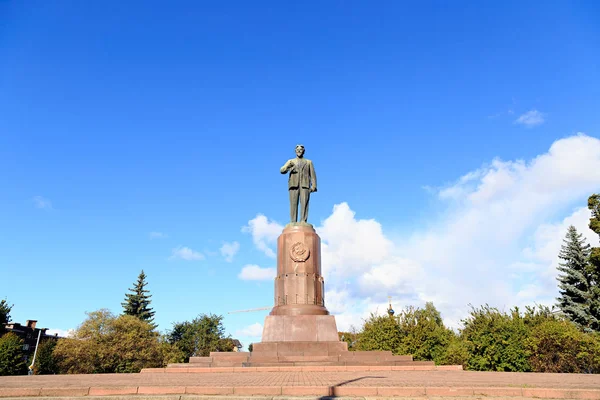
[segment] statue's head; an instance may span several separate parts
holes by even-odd
[[[300,144],[298,144],[295,148],[295,152],[297,156],[297,157],[302,158],[304,154],[305,150],[304,146]]]

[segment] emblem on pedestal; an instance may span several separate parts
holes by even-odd
[[[300,242],[295,242],[291,247],[290,251],[290,255],[291,259],[295,262],[304,262],[309,258],[310,254],[310,250],[306,247],[304,243]]]

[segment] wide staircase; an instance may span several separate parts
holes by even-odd
[[[169,364],[167,368],[203,368],[226,367],[258,367],[303,366],[371,366],[379,365],[384,366],[427,366],[434,367],[434,363],[430,361],[413,361],[412,355],[394,355],[389,351],[348,351],[346,342],[296,342],[292,343],[281,342],[255,343],[253,352],[211,352],[208,357],[191,357],[188,364]]]

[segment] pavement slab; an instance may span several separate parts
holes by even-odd
[[[0,397],[7,398],[41,397],[62,399],[87,397],[91,400],[104,398],[117,399],[167,398],[171,400],[190,400],[195,396],[202,399],[219,398],[287,399],[292,397],[303,398],[324,398],[329,396],[359,398],[390,398],[394,397],[454,399],[463,398],[532,398],[600,400],[600,376],[585,374],[555,374],[459,371],[396,371],[392,370],[374,371],[277,371],[273,372],[259,371],[240,372],[225,370],[221,372],[199,373],[161,373],[28,376],[0,377]]]

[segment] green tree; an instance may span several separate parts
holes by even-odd
[[[57,341],[56,339],[47,339],[41,341],[38,346],[37,351],[36,357],[33,369],[34,369],[34,374],[38,375],[51,374],[56,374],[59,372],[57,363],[53,354],[54,349],[56,345]]]
[[[371,313],[370,317],[365,321],[362,330],[358,336],[358,343],[355,345],[357,349],[362,351],[377,350],[391,351],[395,354],[398,354],[402,339],[402,336],[399,325],[396,319],[387,315],[383,316]]]
[[[590,292],[589,303],[589,311],[592,318],[593,322],[590,328],[595,331],[600,332],[600,247],[592,247],[589,259]],[[600,236],[600,194],[594,194],[588,198],[588,207],[591,212],[591,216],[589,225],[590,229]]]
[[[600,235],[600,194],[592,194],[588,199],[588,208],[591,212],[591,217],[589,225],[589,228],[596,233]]]
[[[563,262],[559,264],[558,270],[561,272],[558,276],[560,296],[557,298],[558,302],[558,306],[568,319],[578,325],[585,329],[589,329],[597,324],[590,312],[590,298],[591,288],[588,261],[590,254],[590,245],[587,244],[582,234],[578,233],[575,227],[570,225],[560,252],[559,257]]]
[[[0,339],[0,375],[22,375],[27,373],[27,367],[22,348],[23,348],[24,341],[15,334],[11,332],[4,334]]]
[[[10,313],[13,306],[14,305],[9,305],[9,304],[6,299],[4,299],[0,301],[0,336],[5,332],[5,328],[4,324],[10,323],[11,319]]]
[[[403,310],[397,318],[402,339],[398,352],[404,354],[411,354],[415,360],[433,360],[438,364],[442,363],[446,353],[447,348],[455,334],[449,329],[445,327],[440,313],[431,302],[427,302],[424,309],[409,307]]]
[[[125,315],[131,315],[149,323],[156,329],[156,325],[153,323],[155,312],[150,308],[150,304],[152,295],[148,295],[149,291],[144,288],[147,284],[146,280],[146,276],[143,270],[142,270],[138,277],[138,279],[133,288],[127,289],[132,293],[126,293],[125,302],[122,303]]]
[[[223,317],[212,314],[201,314],[191,321],[178,322],[173,324],[173,328],[168,334],[168,341],[182,350],[185,356],[185,362],[188,362],[190,357],[199,356],[207,356],[214,351],[232,351],[233,348],[227,340],[231,338],[225,336],[225,330],[222,323]]]
[[[467,362],[467,368],[472,370],[487,371],[510,371],[523,372],[532,370],[528,362],[529,353],[524,343],[528,337],[528,328],[518,309],[511,310],[510,314],[502,312],[495,308],[485,305],[478,309],[472,308],[469,317],[462,321],[464,326],[461,332],[461,337],[466,343],[469,355]]]
[[[59,339],[53,352],[61,373],[133,373],[138,372],[143,368],[160,367],[164,366],[165,358],[165,353],[158,334],[150,323],[128,315],[115,316],[106,309],[88,313],[88,318],[82,323],[74,333],[72,338]]]

